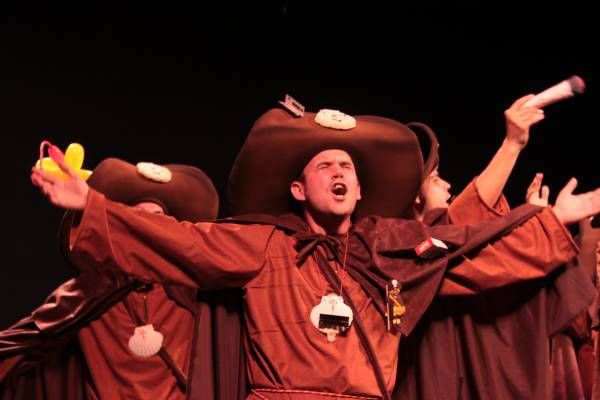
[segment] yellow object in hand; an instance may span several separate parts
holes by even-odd
[[[43,141],[40,147],[40,158],[36,163],[36,169],[41,167],[44,172],[49,173],[65,180],[70,177],[60,169],[60,167],[55,160],[58,158],[64,158],[64,162],[80,176],[83,180],[87,180],[92,173],[90,170],[82,169],[84,157],[84,149],[79,143],[72,143],[68,146],[64,156],[61,151],[57,147],[46,141]],[[49,157],[43,157],[43,149],[45,145],[49,145]]]

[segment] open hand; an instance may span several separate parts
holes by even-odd
[[[535,107],[528,107],[522,106],[535,95],[531,94],[518,99],[504,112],[506,123],[506,135],[505,140],[516,145],[521,149],[524,148],[528,141],[529,137],[529,128],[540,121],[544,118],[544,113],[542,109]]]
[[[543,173],[536,173],[535,177],[530,184],[526,192],[526,203],[533,204],[539,206],[544,207],[548,206],[549,202],[548,200],[550,192],[549,188],[546,184],[542,186],[543,177]]]
[[[566,225],[600,213],[600,187],[595,190],[576,195],[573,192],[577,185],[577,180],[572,177],[562,190],[558,194],[553,210],[556,215],[561,222]]]
[[[67,180],[45,172],[40,167],[32,167],[31,179],[32,183],[39,188],[52,204],[62,208],[74,210],[83,210],[85,207],[89,190],[88,184],[74,171],[64,161],[56,162],[61,169],[69,176]]]

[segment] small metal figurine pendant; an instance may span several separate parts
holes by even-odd
[[[310,314],[311,321],[318,330],[326,334],[328,342],[334,342],[337,335],[346,331],[351,325],[353,318],[353,313],[350,307],[344,304],[343,298],[333,293],[331,293],[321,298],[321,303],[314,307]]]
[[[401,303],[400,292],[400,288],[397,280],[393,279],[390,284],[386,285],[386,311],[387,327],[388,331],[396,332],[399,331],[402,321],[402,315],[404,315],[406,311],[406,307]]]

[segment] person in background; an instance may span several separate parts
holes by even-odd
[[[96,262],[74,264],[79,275],[61,285],[42,306],[7,330],[0,332],[0,357],[6,377],[2,379],[3,398],[158,398],[162,399],[213,398],[215,388],[213,358],[212,354],[213,344],[223,343],[213,339],[213,317],[222,311],[208,294],[198,294],[195,289],[175,284],[165,284],[129,277],[112,265],[100,271]],[[188,165],[141,163],[134,165],[116,158],[107,158],[98,165],[89,179],[89,185],[109,198],[127,204],[136,215],[160,215],[181,221],[195,222],[216,219],[218,213],[219,197],[211,181],[200,169]],[[73,221],[74,213],[66,213],[61,228],[62,245],[68,246],[67,233]],[[192,383],[204,384],[201,392],[193,390]],[[64,379],[55,379],[58,373],[63,374]],[[68,247],[64,252],[68,262]]]
[[[550,354],[550,338],[559,332],[570,319],[593,300],[594,288],[582,269],[572,265],[560,269],[547,277],[472,296],[456,297],[441,296],[436,299],[416,330],[408,339],[410,351],[401,354],[399,382],[396,399],[420,398],[425,399],[451,398],[474,399],[517,398],[548,399],[551,391]],[[543,112],[539,108],[522,106],[533,96],[529,95],[516,100],[505,112],[506,132],[503,142],[485,169],[450,203],[450,184],[439,175],[438,141],[433,131],[423,124],[408,124],[422,133],[424,147],[430,147],[423,182],[414,205],[414,216],[432,226],[449,222],[459,225],[468,225],[496,219],[509,213],[510,207],[502,193],[519,155],[528,142],[531,127],[543,119]],[[543,174],[537,173],[527,191],[527,202],[544,207],[548,205],[549,188],[542,184]]]

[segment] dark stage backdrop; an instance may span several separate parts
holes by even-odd
[[[225,5],[182,10],[163,4],[136,10],[110,9],[35,9],[25,16],[3,15],[0,71],[1,122],[4,154],[13,160],[12,175],[5,168],[2,204],[6,221],[2,245],[3,261],[0,274],[0,330],[38,306],[52,289],[73,274],[61,259],[56,246],[56,227],[63,212],[50,206],[29,181],[30,169],[36,159],[40,141],[47,138],[64,149],[71,142],[80,142],[86,150],[85,167],[92,168],[105,157],[120,157],[132,162],[187,163],[201,167],[212,177],[223,198],[230,167],[253,121],[289,92],[311,111],[332,107],[350,114],[377,114],[405,122],[422,120],[434,128],[441,140],[441,172],[458,192],[483,168],[504,137],[503,111],[519,96],[541,90],[576,73],[589,83],[586,95],[547,107],[545,120],[535,127],[506,190],[513,205],[522,201],[526,187],[536,171],[544,171],[554,196],[571,175],[579,178],[581,191],[599,185],[596,138],[598,130],[598,69],[592,60],[598,54],[599,20],[591,6],[569,1],[568,8],[541,6],[534,12],[503,2],[501,8],[479,9],[462,2],[442,8],[435,6],[390,8],[370,1],[358,6],[311,5],[298,1],[280,1],[257,5]],[[227,215],[226,201],[222,200],[222,215]]]

